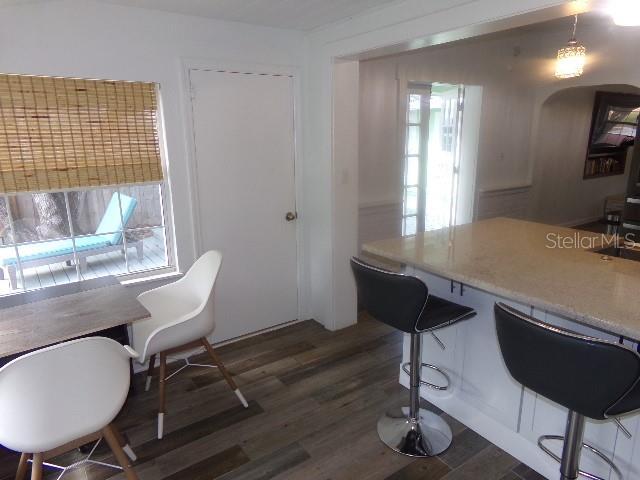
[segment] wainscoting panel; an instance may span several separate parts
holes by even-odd
[[[402,218],[402,203],[391,203],[363,205],[359,207],[359,247],[364,243],[377,240],[396,237],[402,234],[401,228]]]
[[[528,207],[530,199],[531,185],[521,185],[519,186],[487,190],[481,190],[478,197],[476,218],[479,220],[496,217],[506,217],[523,219],[527,219]]]

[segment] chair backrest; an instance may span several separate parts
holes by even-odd
[[[102,429],[111,422],[122,408],[128,392],[130,380],[129,360],[132,356],[123,346],[111,339],[100,337],[90,337],[56,345],[27,354],[12,361],[0,369],[0,444],[18,452],[39,453],[53,449]]]
[[[355,277],[358,293],[358,301],[374,318],[406,333],[417,333],[416,324],[426,304],[428,297],[428,289],[425,283],[418,278],[392,272],[375,267],[355,257],[351,261],[351,266]]]
[[[152,312],[153,322],[159,322],[154,330],[147,338],[141,359],[146,359],[150,354],[159,352],[191,342],[207,336],[212,333],[215,327],[215,321],[213,309],[213,290],[222,262],[222,254],[212,249],[201,256],[180,280],[161,288],[162,295],[154,295],[148,302],[153,301],[154,305],[147,305]],[[136,333],[134,323],[134,338]]]
[[[498,340],[505,363],[513,378],[526,387],[560,405],[593,419],[605,419],[607,410],[633,387],[640,375],[640,355],[623,345],[570,332],[541,322],[505,304],[497,303],[494,308]]]
[[[101,220],[94,234],[103,234],[109,240],[112,245],[118,245],[122,240],[122,233],[120,232],[127,224],[132,216],[137,204],[137,200],[121,193],[116,192],[112,196]],[[122,208],[122,219],[120,213],[120,205]]]
[[[181,281],[181,287],[194,293],[197,297],[201,305],[204,305],[211,302],[213,289],[222,261],[222,256],[220,252],[214,250],[210,250],[197,259],[185,275]]]

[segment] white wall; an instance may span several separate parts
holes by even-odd
[[[393,60],[360,62],[359,81],[359,117],[358,198],[358,250],[363,243],[383,238],[390,238],[401,235],[403,161],[400,155],[401,147],[398,132],[399,101],[398,96],[397,65]]]
[[[479,194],[476,211],[479,218],[498,215],[525,217],[549,223],[576,224],[592,221],[601,214],[605,196],[624,192],[627,183],[625,175],[583,181],[582,174],[591,120],[594,92],[600,88],[615,91],[636,91],[623,87],[583,87],[566,94],[557,93],[548,101],[547,96],[572,85],[589,85],[607,78],[608,83],[618,83],[635,77],[640,82],[640,69],[624,59],[631,58],[637,31],[616,27],[606,17],[603,22],[581,25],[578,37],[587,47],[590,60],[585,73],[580,79],[559,81],[553,75],[555,53],[566,41],[568,21],[541,28],[465,41],[455,44],[361,62],[360,75],[360,152],[359,161],[360,183],[360,242],[397,235],[402,197],[402,160],[398,124],[401,117],[398,113],[400,82],[415,81],[471,84],[483,87],[477,182]]]
[[[305,67],[304,149],[305,163],[304,179],[306,223],[304,229],[305,243],[310,249],[309,275],[311,296],[311,315],[330,328],[340,328],[355,323],[356,319],[351,306],[356,302],[355,295],[340,290],[343,281],[352,281],[350,273],[342,270],[334,272],[333,265],[349,262],[347,252],[352,252],[352,245],[357,245],[357,232],[350,228],[343,228],[344,218],[338,219],[334,213],[340,208],[354,213],[349,225],[357,224],[357,210],[349,203],[356,200],[341,197],[337,191],[335,172],[341,170],[343,161],[350,165],[354,159],[335,159],[332,155],[332,71],[334,58],[353,55],[391,45],[397,45],[401,48],[413,48],[445,38],[441,33],[480,26],[490,22],[495,29],[508,22],[509,17],[555,6],[564,11],[577,6],[560,0],[523,0],[516,2],[505,2],[501,0],[462,0],[427,2],[416,0],[405,0],[315,32],[308,36],[308,50]],[[534,13],[538,18],[559,13],[553,9]],[[338,304],[334,300],[339,296],[343,297]]]
[[[394,232],[378,228],[376,232],[370,230],[379,223],[372,219],[374,208],[378,210],[380,223],[391,227],[394,223],[387,221],[389,208],[402,202],[402,182],[403,168],[402,149],[398,125],[402,118],[397,106],[402,103],[398,97],[405,90],[407,81],[462,84],[482,87],[482,98],[477,165],[478,189],[489,189],[512,182],[514,178],[525,178],[528,173],[527,155],[534,95],[529,72],[514,54],[514,47],[523,43],[521,34],[499,39],[492,38],[447,46],[435,47],[417,52],[361,62],[360,75],[360,119],[359,189],[361,237],[364,241],[392,236]]]
[[[533,220],[544,223],[574,225],[590,222],[602,217],[604,199],[609,195],[625,194],[632,156],[628,155],[625,174],[593,179],[583,179],[583,174],[590,132],[595,95],[595,91],[608,91],[640,94],[640,89],[626,86],[603,85],[605,86],[575,87],[560,91],[554,94],[542,105],[540,117],[540,127],[534,140],[534,167],[532,193],[528,216]],[[629,154],[634,150],[630,147]]]
[[[129,80],[153,81],[160,83],[165,123],[165,131],[177,242],[177,253],[181,269],[187,268],[195,257],[188,166],[190,152],[187,139],[191,131],[185,120],[185,109],[189,104],[182,77],[182,59],[193,58],[229,63],[293,65],[302,66],[304,51],[304,38],[301,33],[140,9],[103,4],[87,0],[64,0],[7,7],[0,10],[0,72]]]
[[[397,61],[391,57],[387,59],[360,62],[359,81],[359,160],[358,171],[359,181],[359,199],[360,207],[373,207],[402,202],[402,164],[399,154],[402,148],[399,144],[397,124],[399,111],[397,72]]]
[[[412,49],[445,38],[441,33],[461,29],[474,29],[489,22],[497,29],[512,16],[548,7],[569,8],[563,0],[523,0],[516,2],[497,0],[405,0],[314,32],[306,37],[299,33],[94,3],[90,0],[64,0],[57,2],[6,7],[0,13],[0,71],[8,72],[157,81],[161,83],[166,122],[168,150],[180,263],[186,267],[194,256],[187,161],[189,154],[184,112],[187,104],[181,76],[180,57],[194,57],[244,63],[304,64],[303,151],[301,224],[304,248],[308,251],[308,277],[304,277],[300,286],[302,292],[309,290],[311,301],[308,313],[332,329],[355,323],[353,290],[341,292],[342,281],[350,281],[350,273],[333,267],[348,261],[348,253],[357,242],[355,229],[342,227],[357,224],[357,201],[335,188],[340,177],[334,174],[353,164],[353,157],[333,160],[332,119],[332,59],[392,45]],[[341,185],[342,192],[355,186],[352,176]],[[354,218],[337,217],[339,209]]]
[[[552,47],[561,43],[566,35],[562,31],[548,32],[536,46],[537,50],[531,61],[533,71],[537,71],[539,77],[532,116],[531,146],[528,157],[530,172],[527,182],[532,182],[528,212],[528,217],[539,221],[569,225],[587,222],[601,214],[605,196],[625,193],[627,172],[623,175],[583,180],[582,175],[588,140],[595,91],[599,89],[624,92],[637,92],[640,85],[640,63],[629,59],[637,58],[638,28],[616,27],[611,21],[600,25],[583,24],[578,31],[578,38],[587,47],[587,63],[584,74],[580,77],[567,80],[558,80],[553,77],[554,64],[549,55]]]
[[[483,189],[510,183],[515,178],[527,176],[528,168],[526,155],[530,128],[530,115],[534,99],[529,73],[513,53],[514,47],[522,44],[522,35],[515,35],[506,39],[488,39],[449,46],[435,47],[415,53],[362,62],[361,69],[362,108],[360,117],[369,119],[361,124],[361,142],[370,146],[368,151],[364,145],[360,155],[360,171],[363,179],[376,178],[361,185],[361,200],[364,204],[384,200],[391,183],[387,174],[397,175],[403,166],[388,165],[391,158],[398,162],[397,134],[398,130],[396,70],[409,81],[438,82],[453,84],[479,85],[483,87],[483,97],[478,165],[479,188]],[[370,108],[383,98],[386,109],[375,111]],[[392,199],[397,199],[402,183],[396,181]],[[378,150],[378,144],[387,146]]]
[[[350,258],[355,252],[357,247],[355,240],[357,233],[357,224],[352,224],[351,219],[357,215],[358,177],[357,163],[358,155],[358,131],[359,115],[358,86],[359,64],[355,61],[339,62],[335,64],[333,72],[334,76],[333,89],[333,150],[334,163],[339,166],[333,169],[336,198],[334,204],[335,208],[333,215],[337,224],[341,226],[341,232],[350,231],[351,243],[344,242],[337,244],[337,248],[342,249],[335,257],[340,258]],[[356,304],[349,301],[356,295],[355,285],[350,278],[351,270],[349,262],[335,261],[332,267],[336,280],[336,289],[342,293],[334,298],[336,305],[334,309],[349,312],[354,318],[357,314]]]

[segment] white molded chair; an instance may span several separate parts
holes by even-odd
[[[151,314],[150,319],[136,322],[132,326],[132,342],[135,350],[142,353],[138,360],[141,364],[150,359],[145,390],[149,390],[157,353],[160,357],[159,386],[160,385],[158,423],[158,438],[162,440],[164,428],[164,416],[166,412],[166,381],[173,376],[189,366],[214,367],[219,368],[226,381],[245,407],[249,405],[206,338],[216,329],[213,313],[213,289],[222,261],[222,255],[217,251],[212,250],[203,254],[180,280],[143,293],[137,299]],[[166,375],[166,363],[168,355],[204,347],[215,365],[203,365],[190,363],[187,358],[185,365],[168,377]]]
[[[26,475],[29,461],[32,462],[31,480],[41,480],[44,461],[76,447],[101,438],[107,441],[128,480],[138,480],[128,458],[136,459],[133,452],[123,439],[112,422],[121,409],[126,399],[130,383],[130,359],[138,356],[130,347],[124,347],[114,340],[101,337],[91,337],[63,343],[36,351],[17,358],[0,369],[0,444],[12,450],[22,453],[16,476],[16,480],[22,480]]]

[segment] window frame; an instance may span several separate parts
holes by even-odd
[[[166,205],[167,191],[165,181],[143,184],[123,185],[106,188],[114,190],[113,194],[126,195],[123,191],[127,188],[138,186],[149,186],[158,188],[158,206],[160,210],[160,223],[147,226],[129,227],[124,223],[121,201],[119,210],[121,229],[111,232],[103,232],[99,235],[109,235],[118,233],[122,235],[121,245],[125,252],[124,257],[125,269],[124,273],[113,275],[123,281],[127,281],[148,276],[155,276],[175,272],[176,268],[174,245],[172,241],[172,230],[168,220]],[[27,288],[25,270],[31,268],[37,268],[37,266],[23,267],[20,250],[23,246],[40,244],[60,240],[71,240],[73,247],[72,255],[75,268],[75,279],[67,283],[71,283],[90,280],[82,277],[80,257],[76,245],[77,239],[95,237],[96,233],[76,233],[70,207],[69,193],[105,190],[105,186],[91,188],[67,190],[45,193],[60,193],[64,194],[66,214],[65,219],[69,232],[69,236],[64,236],[25,241],[21,241],[17,238],[19,229],[16,224],[12,207],[18,195],[30,195],[26,191],[19,194],[2,194],[0,197],[4,200],[7,210],[9,229],[13,236],[13,241],[9,243],[3,243],[1,248],[12,248],[16,258],[15,268],[21,287],[7,293],[0,294],[0,297],[48,287],[43,285],[33,288]],[[155,267],[133,270],[129,264],[129,257],[132,246],[128,245],[127,233],[145,230],[150,231],[162,231],[164,239],[164,252],[167,264]]]
[[[426,171],[427,153],[429,141],[430,101],[431,91],[431,85],[410,83],[407,90],[406,99],[404,145],[403,200],[401,224],[402,236],[411,235],[424,231],[425,220],[424,215],[426,198],[423,186],[426,180]],[[409,131],[411,127],[419,127],[419,145],[418,154],[409,154]],[[420,122],[410,122],[410,108],[411,98],[415,95],[420,95]],[[418,184],[408,184],[409,159],[418,157]],[[416,211],[412,213],[407,213],[406,208],[409,189],[417,189],[417,202]],[[407,220],[415,217],[415,232],[407,232]]]
[[[166,147],[163,105],[160,84],[156,83],[157,119],[158,142],[163,174],[163,180],[159,182],[114,185],[110,186],[104,185],[47,192],[42,191],[7,193],[0,193],[0,197],[4,200],[6,206],[9,226],[14,238],[12,243],[0,245],[0,247],[13,247],[16,257],[16,266],[18,277],[23,286],[5,294],[0,293],[0,297],[23,294],[28,291],[50,288],[42,285],[27,290],[24,275],[24,270],[21,264],[19,252],[20,246],[47,242],[56,239],[46,239],[28,242],[16,242],[16,231],[11,208],[10,197],[27,194],[40,193],[64,193],[67,219],[70,233],[68,237],[59,237],[72,239],[76,279],[70,280],[68,284],[90,280],[82,278],[77,253],[76,238],[95,236],[91,234],[82,234],[76,235],[73,230],[73,222],[70,211],[68,196],[70,192],[76,192],[109,189],[113,189],[119,194],[122,189],[138,186],[151,185],[157,185],[159,189],[159,197],[161,220],[161,224],[148,227],[129,228],[123,223],[122,208],[120,204],[120,221],[123,228],[117,232],[111,232],[105,233],[121,233],[125,259],[126,273],[113,275],[123,283],[142,281],[148,277],[153,278],[177,273],[177,260],[175,242],[175,232],[173,218],[173,207],[171,198]],[[128,263],[128,252],[126,236],[126,232],[142,230],[162,229],[164,234],[164,245],[167,265],[142,270],[130,271]]]
[[[465,86],[461,84],[422,83],[408,82],[405,97],[404,130],[400,129],[400,135],[404,135],[403,157],[404,173],[402,177],[402,191],[403,199],[401,225],[402,236],[411,235],[426,231],[428,226],[426,217],[427,207],[427,197],[429,186],[427,180],[429,157],[429,146],[430,136],[434,135],[441,141],[443,145],[445,133],[444,127],[450,127],[448,148],[441,148],[453,156],[451,194],[452,199],[449,214],[449,226],[456,224],[456,219],[458,195],[458,184],[460,180],[461,143],[463,117],[462,113],[465,95]],[[418,185],[408,184],[407,179],[409,168],[409,158],[416,155],[409,155],[409,127],[420,126],[419,166]],[[443,121],[439,129],[431,131],[432,107],[433,98],[440,95],[434,92],[434,88],[442,85],[448,85],[456,88],[456,94],[449,98],[443,98],[443,103],[441,108]],[[421,95],[420,122],[410,122],[410,115],[411,95]],[[416,212],[406,213],[408,189],[416,187],[418,191],[417,207]],[[415,232],[408,232],[408,218],[415,222]]]
[[[622,142],[618,145],[603,143],[598,143],[598,139],[607,135],[621,135],[609,133],[611,126],[620,125],[633,126],[632,122],[613,120],[609,118],[612,112],[619,108],[634,111],[640,109],[640,95],[629,93],[622,93],[603,91],[596,91],[595,95],[590,128],[583,170],[583,179],[591,179],[617,175],[625,175],[628,149],[632,145]],[[635,133],[633,140],[633,146],[637,142],[640,135],[640,118],[636,116]]]

